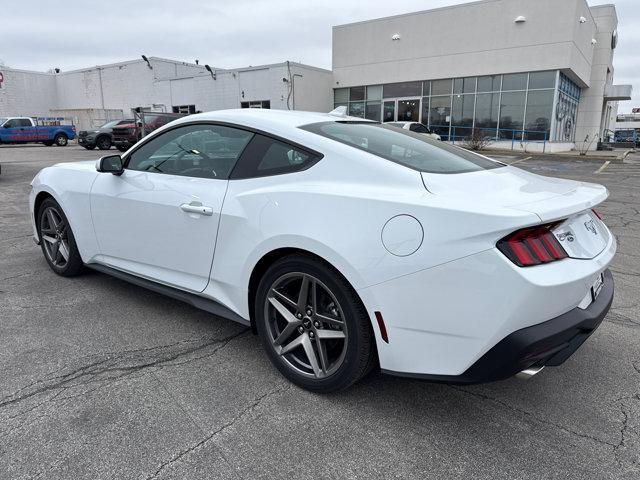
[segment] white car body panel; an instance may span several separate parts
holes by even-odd
[[[256,264],[266,255],[278,249],[301,249],[320,256],[338,270],[359,294],[372,320],[376,311],[383,312],[389,335],[389,343],[384,342],[374,320],[373,325],[381,367],[388,371],[457,376],[507,334],[548,320],[580,305],[597,275],[606,269],[616,250],[615,239],[601,221],[593,220],[602,238],[572,252],[571,259],[520,269],[496,249],[496,242],[516,229],[571,217],[562,227],[572,228],[579,242],[581,223],[595,218],[589,210],[608,196],[605,187],[539,176],[511,167],[459,174],[422,173],[296,127],[301,125],[338,120],[330,115],[304,112],[263,112],[247,109],[192,115],[155,130],[151,139],[178,124],[197,121],[227,122],[261,130],[322,153],[324,157],[309,169],[294,173],[246,179],[215,180],[129,171],[120,176],[96,173],[94,162],[65,163],[44,169],[34,178],[30,202],[32,216],[37,195],[44,191],[54,197],[66,212],[84,262],[102,264],[215,300],[243,318],[250,319],[249,281]],[[386,222],[399,215],[411,216],[419,222],[424,236],[415,253],[400,257],[383,246],[382,232]],[[194,199],[214,209],[211,216],[187,214],[179,206]],[[390,232],[395,243],[402,244],[402,236],[415,243],[415,228]]]

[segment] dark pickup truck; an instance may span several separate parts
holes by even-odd
[[[144,135],[143,134],[143,128],[141,123],[132,122],[129,124],[118,125],[112,129],[113,141],[113,145],[122,152],[127,150],[144,136],[174,120],[181,117],[183,115],[169,114],[145,114]]]

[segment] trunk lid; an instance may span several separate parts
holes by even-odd
[[[605,200],[608,195],[607,189],[600,185],[542,176],[524,171],[514,167],[508,167],[458,174],[440,174],[422,173],[424,185],[432,193],[437,195],[462,197],[475,204],[486,205],[487,209],[494,207],[507,208],[535,214],[540,219],[540,223],[561,222],[552,230],[570,257],[587,259],[594,257],[604,250],[610,238],[610,232],[591,210],[595,206]]]

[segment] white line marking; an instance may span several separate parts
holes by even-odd
[[[522,162],[523,162],[532,158],[530,155],[529,157],[528,157],[521,159],[515,161],[510,164],[512,165],[516,164]]]
[[[600,173],[605,169],[606,169],[611,162],[612,161],[608,160],[603,163],[603,164],[599,169],[594,172],[595,174],[599,174]]]

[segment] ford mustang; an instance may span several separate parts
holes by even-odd
[[[258,334],[272,364],[292,382],[313,391],[326,392],[346,388],[376,367],[389,374],[458,383],[475,383],[536,374],[544,367],[561,365],[601,323],[613,300],[613,280],[608,268],[616,249],[615,239],[594,209],[609,194],[603,186],[536,175],[414,132],[338,114],[243,109],[211,112],[178,119],[150,134],[122,155],[105,156],[99,160],[57,164],[39,171],[32,183],[30,205],[35,239],[53,272],[72,277],[88,267],[173,297],[250,327]]]

